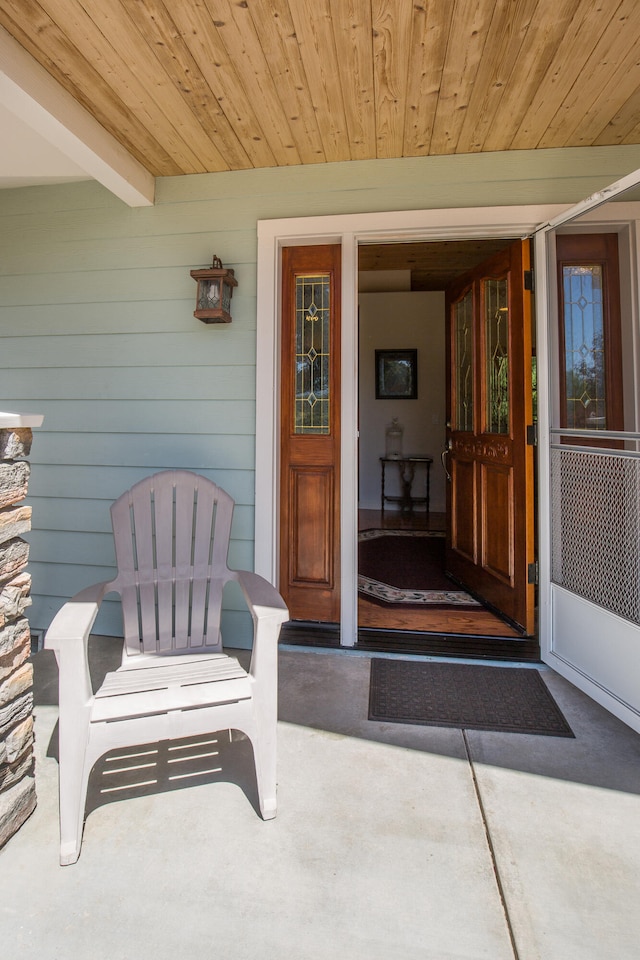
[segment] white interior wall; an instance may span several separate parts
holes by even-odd
[[[385,453],[385,429],[395,416],[404,427],[403,450],[404,454],[426,454],[435,460],[431,468],[431,510],[443,513],[445,509],[445,478],[439,459],[445,438],[445,329],[444,292],[400,292],[372,293],[360,292],[359,299],[359,503],[363,509],[380,509],[380,457]],[[375,398],[375,349],[410,349],[418,349],[418,396],[416,400],[380,400]],[[391,495],[399,494],[399,481],[395,470],[387,470],[386,492]],[[417,468],[413,489],[415,496],[423,495],[423,474],[421,468]]]

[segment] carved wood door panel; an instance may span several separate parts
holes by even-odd
[[[529,268],[529,243],[518,241],[451,285],[447,292],[449,377],[448,404],[448,457],[449,461],[447,567],[452,576],[526,632],[534,632],[534,584],[529,582],[534,556],[534,495],[533,448],[527,442],[527,427],[533,423],[532,386],[531,294],[524,290],[524,271]]]

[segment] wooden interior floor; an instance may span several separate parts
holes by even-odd
[[[358,627],[421,632],[451,633],[473,636],[489,636],[511,638],[519,638],[521,634],[488,610],[483,608],[476,611],[434,610],[416,610],[388,609],[359,596],[358,601]],[[446,514],[415,511],[407,516],[397,511],[359,510],[359,529],[411,529],[444,531],[446,527]]]

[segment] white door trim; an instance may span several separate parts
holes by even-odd
[[[342,337],[341,550],[341,645],[353,647],[357,638],[357,343],[357,295],[358,245],[362,243],[416,240],[441,240],[529,236],[567,210],[567,205],[545,205],[400,211],[258,221],[257,288],[256,428],[255,570],[276,584],[278,574],[279,444],[279,378],[280,253],[282,246],[336,242],[342,243]],[[544,310],[538,317],[546,322]]]

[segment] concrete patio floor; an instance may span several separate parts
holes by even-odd
[[[640,737],[550,670],[542,668],[544,677],[577,737],[573,739],[378,723],[367,720],[369,659],[364,655],[283,648],[280,655],[279,812],[275,821],[263,822],[255,812],[255,785],[246,740],[221,745],[220,771],[201,778],[198,786],[152,792],[117,802],[105,802],[92,780],[81,858],[73,867],[58,866],[56,726],[57,672],[49,652],[35,654],[37,810],[1,852],[0,954],[4,960],[148,960],[218,958],[225,960],[550,960],[636,960],[640,948]],[[107,662],[117,650],[112,640],[93,640],[98,664]]]

